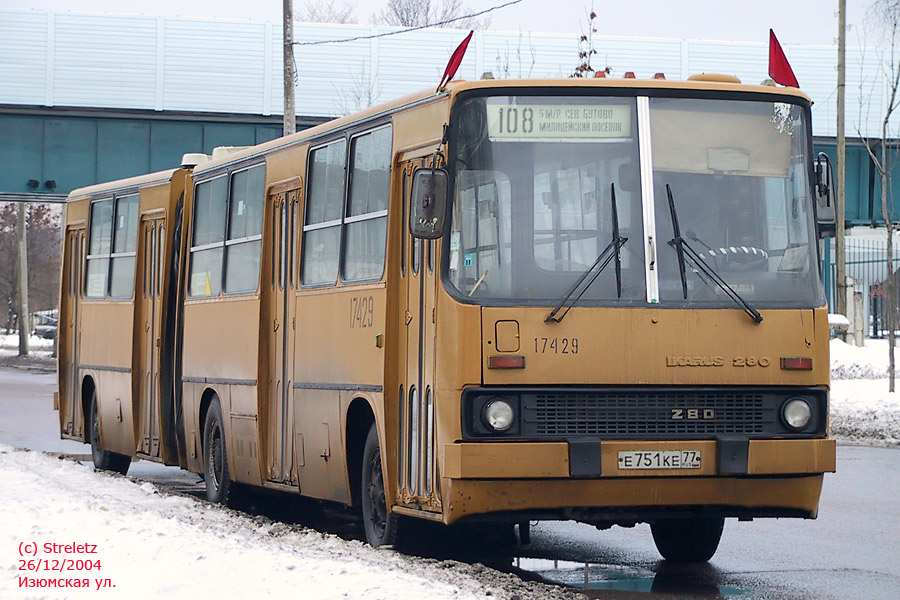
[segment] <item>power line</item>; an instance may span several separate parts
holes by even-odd
[[[449,19],[442,21],[408,28],[396,31],[371,35],[359,36],[350,38],[331,40],[323,40],[307,42],[293,42],[293,46],[310,46],[334,43],[340,43],[370,39],[391,36],[432,27],[436,27],[458,21],[480,16],[496,10],[520,3],[523,0],[513,0],[503,4],[474,13]]]

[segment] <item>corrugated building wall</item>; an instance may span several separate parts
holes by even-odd
[[[27,179],[56,180],[62,192],[95,176],[97,181],[175,165],[171,161],[183,152],[211,149],[210,140],[226,145],[252,144],[278,135],[277,117],[282,113],[282,30],[279,23],[238,20],[96,14],[0,9],[0,140],[0,171],[0,191],[21,191]],[[333,117],[424,88],[436,86],[450,55],[466,32],[439,28],[317,46],[309,43],[394,33],[396,28],[359,25],[297,24],[295,28],[297,74],[296,105],[298,115],[309,118]],[[756,84],[767,76],[767,44],[600,36],[594,37],[594,68],[611,67],[613,77],[632,71],[644,78],[663,71],[670,80],[701,72],[723,72]],[[456,77],[470,80],[489,70],[497,77],[567,77],[577,63],[579,35],[477,31]],[[887,96],[884,50],[849,47],[847,59],[847,136],[877,135]],[[814,131],[820,149],[833,150],[836,98],[836,47],[800,45],[783,45],[804,91],[813,99]],[[864,223],[879,213],[880,183],[874,182],[863,148],[851,148],[848,163],[848,219]],[[94,113],[81,120],[56,114],[59,108],[138,111],[125,117]],[[94,152],[93,164],[74,164],[70,161],[80,152]],[[30,112],[40,123],[23,120],[22,112]],[[23,174],[26,163],[41,175]],[[216,123],[221,115],[228,115],[228,123]],[[70,166],[55,165],[64,158]],[[246,114],[249,123],[237,123]]]
[[[281,24],[236,20],[93,14],[0,9],[0,104],[145,109],[160,111],[195,111],[276,115],[282,112]],[[367,88],[379,102],[436,84],[449,56],[466,32],[446,29],[422,30],[384,37],[318,45],[303,44],[397,32],[391,27],[299,23],[295,26],[298,114],[320,117],[339,116],[341,108],[334,100]],[[647,78],[660,71],[677,80],[699,72],[724,72],[754,83],[767,77],[767,43],[750,43],[595,36],[595,67],[611,67],[615,76],[630,71]],[[577,63],[578,35],[477,31],[457,77],[471,79],[491,70],[496,76],[566,77]],[[876,135],[886,92],[883,49],[849,47],[847,59],[848,136],[857,137],[857,130]],[[815,101],[816,136],[835,135],[836,48],[829,46],[788,45],[783,45],[802,87]]]

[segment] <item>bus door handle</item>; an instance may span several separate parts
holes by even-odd
[[[273,331],[277,332],[277,329],[278,331],[280,325],[278,320],[276,318],[274,321],[274,329]]]

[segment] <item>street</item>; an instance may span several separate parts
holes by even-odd
[[[588,596],[613,599],[641,597],[653,591],[654,597],[691,598],[742,597],[784,599],[834,599],[855,598],[895,600],[900,594],[900,520],[895,502],[900,495],[900,452],[896,449],[838,446],[838,473],[826,475],[818,520],[810,521],[790,519],[743,522],[728,519],[719,550],[708,565],[672,565],[659,559],[647,525],[599,531],[590,526],[569,522],[542,522],[532,527],[532,544],[514,548],[511,554],[481,562],[534,579],[537,575],[547,581],[586,589]],[[52,394],[55,389],[55,376],[0,368],[0,443],[89,459],[89,446],[59,439],[57,414],[52,408]],[[152,482],[170,491],[195,493],[199,488],[196,475],[142,461],[134,463],[128,475]]]

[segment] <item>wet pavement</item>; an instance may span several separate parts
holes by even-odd
[[[648,600],[730,598],[794,600],[898,600],[900,592],[900,449],[838,446],[838,473],[826,475],[818,520],[765,519],[748,522],[727,521],[719,550],[708,564],[680,565],[660,560],[647,525],[599,531],[590,526],[571,522],[542,522],[531,525],[531,544],[486,547],[458,540],[437,550],[416,549],[412,551],[444,558],[483,563],[531,579],[539,579],[582,590],[588,597],[621,600],[643,598]],[[88,459],[90,446],[58,438],[58,414],[52,407],[55,377],[0,368],[0,443]],[[259,496],[248,502],[244,510],[282,521],[301,524],[352,539],[361,539],[359,519],[345,510],[285,496]],[[128,475],[152,482],[171,492],[203,496],[203,484],[197,475],[146,461],[135,461]]]

